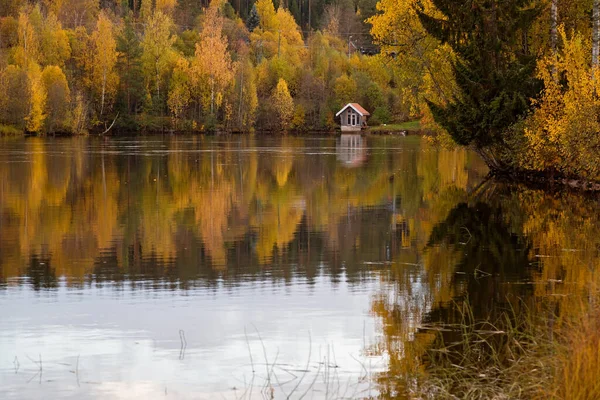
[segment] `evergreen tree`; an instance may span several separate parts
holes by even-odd
[[[247,27],[250,32],[252,32],[259,25],[260,21],[260,19],[257,10],[256,5],[255,3],[252,7],[250,14],[246,22]]]
[[[136,32],[130,16],[124,18],[124,27],[121,33],[117,38],[117,49],[119,56],[117,62],[117,67],[119,72],[121,88],[118,99],[119,107],[123,111],[123,114],[135,114],[139,106],[143,99],[144,87],[144,79],[141,62],[142,50],[140,41]]]
[[[298,4],[298,0],[290,0],[290,6],[289,10],[298,24],[302,23],[301,22],[301,18],[300,11]]]
[[[458,57],[453,66],[458,92],[448,104],[429,104],[437,122],[447,130],[457,144],[464,145],[473,145],[493,169],[504,167],[498,156],[507,149],[507,130],[524,116],[530,108],[531,99],[537,97],[541,85],[535,77],[536,58],[528,52],[527,31],[541,10],[541,5],[533,4],[531,0],[475,0],[467,3],[462,0],[431,0],[441,14],[426,13],[421,9],[418,14],[425,29],[443,43],[448,43]]]

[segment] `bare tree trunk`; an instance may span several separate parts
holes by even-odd
[[[598,67],[600,43],[600,0],[593,0],[593,33],[592,42],[593,46],[592,51],[592,66],[593,70]]]

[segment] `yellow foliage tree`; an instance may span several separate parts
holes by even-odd
[[[29,113],[25,119],[26,123],[25,126],[28,131],[33,132],[39,132],[42,130],[46,116],[44,112],[46,103],[47,95],[42,79],[42,75],[41,70],[38,64],[34,62],[30,62],[27,71],[29,83],[30,100],[29,103]]]
[[[93,70],[92,75],[92,82],[94,90],[100,94],[100,115],[103,114],[106,101],[109,100],[109,104],[116,92],[118,85],[118,75],[115,69],[118,55],[116,48],[116,41],[114,35],[114,28],[112,23],[105,13],[101,12],[98,17],[97,28],[92,35],[92,41],[94,48]]]
[[[289,128],[294,112],[294,103],[289,91],[286,81],[280,78],[272,96],[272,101],[278,117],[281,129],[285,130]]]
[[[276,13],[272,0],[259,0],[255,3],[259,18],[259,26],[263,31],[274,30],[278,29],[277,22],[275,19]]]
[[[432,101],[437,104],[444,104],[456,94],[451,64],[454,57],[453,50],[447,45],[441,45],[425,31],[421,23],[416,10],[422,7],[427,15],[443,18],[439,11],[434,7],[430,0],[382,0],[377,3],[378,14],[367,20],[372,26],[371,33],[374,39],[381,47],[383,54],[394,59],[393,67],[394,77],[400,89],[402,98],[407,102],[413,116],[420,117],[426,116],[424,121],[429,128],[434,127],[433,119],[429,116],[429,112],[425,99]]]
[[[178,122],[185,109],[188,105],[191,99],[191,96],[189,84],[190,68],[189,63],[184,57],[179,57],[175,68],[173,72],[173,76],[171,82],[171,87],[167,102],[169,109],[173,115],[173,125],[176,130],[178,127]]]
[[[62,68],[71,55],[71,49],[67,32],[63,29],[61,24],[54,13],[50,12],[45,19],[40,37],[40,64],[45,65],[56,65]]]
[[[140,11],[140,16],[143,21],[146,21],[152,17],[153,11],[153,0],[141,0]]]
[[[143,66],[149,81],[154,80],[157,96],[160,100],[160,95],[161,77],[165,72],[172,58],[172,45],[176,39],[171,34],[172,21],[170,17],[159,11],[150,16],[145,26],[144,37],[142,41],[142,50],[143,48],[142,60]]]
[[[354,79],[353,79],[346,74],[344,74],[335,79],[333,86],[333,90],[336,102],[336,108],[339,108],[348,103],[354,101],[357,97],[357,85]]]
[[[155,7],[155,11],[159,11],[167,15],[171,16],[177,4],[177,0],[156,0]]]
[[[526,147],[519,161],[521,167],[533,169],[548,169],[557,170],[568,175],[581,175],[594,179],[600,178],[600,158],[597,154],[597,149],[600,144],[599,134],[600,126],[598,119],[600,115],[600,84],[592,75],[592,69],[588,62],[591,46],[590,42],[577,33],[568,38],[562,25],[557,30],[564,46],[557,56],[551,55],[540,60],[538,64],[538,77],[544,82],[545,88],[540,99],[534,102],[536,109],[526,123],[525,131]]]
[[[234,78],[231,57],[228,51],[228,43],[227,39],[223,34],[223,18],[220,14],[220,9],[222,4],[222,0],[213,0],[206,11],[203,28],[200,34],[200,40],[196,47],[195,57],[193,65],[196,79],[196,85],[198,86],[202,102],[205,108],[210,110],[210,114],[214,115],[217,110],[221,105],[223,100],[223,95],[226,88],[233,83]]]
[[[237,69],[236,76],[239,76],[235,90],[237,98],[237,108],[236,121],[240,129],[248,129],[253,125],[258,107],[258,100],[256,78],[256,74],[250,60],[246,58],[236,63]]]
[[[256,4],[257,10],[260,20],[259,27],[254,30],[250,36],[254,53],[258,61],[263,57],[269,59],[275,57],[282,59],[287,65],[298,67],[306,54],[306,51],[300,30],[292,14],[281,6],[276,12],[272,0],[259,0]]]
[[[29,15],[24,12],[20,12],[18,20],[18,42],[19,44],[15,50],[14,58],[18,65],[25,67],[28,62],[37,62],[39,55],[39,39],[36,31],[30,21]]]
[[[60,67],[56,66],[47,66],[42,73],[42,80],[47,96],[46,109],[45,111],[47,116],[46,123],[46,131],[53,132],[56,128],[60,129],[66,126],[67,117],[70,100],[70,92],[66,76]]]

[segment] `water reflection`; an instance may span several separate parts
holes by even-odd
[[[9,368],[16,355],[28,374],[34,374],[36,364],[27,359],[40,353],[49,367],[41,380],[44,391],[58,397],[102,397],[140,393],[145,397],[164,397],[165,392],[192,398],[226,395],[240,397],[232,388],[247,388],[253,369],[260,371],[256,383],[259,388],[276,376],[288,383],[274,386],[278,396],[295,388],[307,361],[310,373],[298,389],[329,393],[335,381],[312,380],[326,371],[342,385],[355,381],[349,392],[363,397],[380,391],[363,377],[366,364],[370,375],[399,361],[391,347],[403,345],[387,332],[399,321],[378,325],[386,306],[399,307],[389,293],[408,298],[402,320],[413,333],[433,306],[456,295],[449,273],[433,271],[462,257],[459,252],[436,255],[424,247],[436,247],[455,231],[457,241],[465,241],[459,227],[443,222],[452,211],[461,219],[471,211],[453,211],[481,181],[487,172],[477,157],[464,150],[439,150],[416,138],[363,137],[351,139],[273,138],[242,136],[229,138],[185,137],[156,137],[140,140],[95,138],[3,140],[0,147],[0,297],[5,314],[0,321],[0,386],[6,394],[17,398],[38,396],[41,388],[28,386],[26,379]],[[478,224],[500,221],[502,213],[493,211],[468,229],[476,234]],[[78,355],[86,375],[80,382],[70,379]],[[179,330],[184,329],[188,345],[182,358]],[[490,245],[483,236],[472,239],[471,248]],[[476,266],[475,261],[466,261],[469,274]],[[270,362],[276,373],[262,372]],[[267,363],[262,355],[263,344],[268,352]],[[249,353],[254,355],[254,366],[249,364]],[[397,275],[407,277],[401,285]]]
[[[312,280],[320,263],[333,278],[341,271],[341,259],[352,283],[360,281],[361,259],[385,259],[417,237],[415,220],[435,220],[438,212],[444,213],[445,205],[436,203],[458,199],[485,174],[483,166],[468,168],[478,160],[461,150],[439,151],[419,142],[372,138],[370,160],[362,168],[348,170],[328,154],[336,139],[260,139],[244,137],[225,141],[205,138],[176,138],[142,141],[84,139],[5,141],[0,154],[0,198],[2,245],[0,264],[4,284],[10,277],[35,276],[41,286],[51,286],[58,276],[66,277],[70,285],[90,279],[111,280],[161,277],[186,282],[199,278],[211,281],[226,274],[228,282],[249,275],[262,275],[267,269],[272,278],[290,279],[289,261],[294,261],[296,273]],[[358,251],[362,257],[344,257]]]
[[[417,373],[444,364],[458,368],[471,362],[470,355],[476,354],[479,371],[484,371],[488,363],[494,367],[500,364],[494,357],[505,357],[506,363],[515,356],[509,353],[506,335],[489,333],[490,329],[502,333],[520,326],[524,317],[536,319],[548,332],[557,318],[574,316],[585,309],[580,305],[590,302],[588,295],[597,293],[600,261],[598,199],[592,196],[566,192],[557,193],[489,181],[469,194],[464,201],[458,202],[431,229],[420,256],[409,262],[403,257],[397,257],[385,281],[388,285],[373,296],[372,311],[381,321],[383,336],[372,348],[373,353],[390,355],[388,369],[378,375],[382,398],[410,397],[409,393],[421,393]],[[486,340],[472,340],[474,332],[489,334]],[[457,397],[463,388],[455,387]]]

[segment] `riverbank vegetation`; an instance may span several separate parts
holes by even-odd
[[[244,3],[215,0],[210,3],[168,0],[100,1],[49,0],[39,1],[11,0],[0,5],[0,123],[20,131],[41,134],[103,132],[112,127],[128,131],[195,131],[308,130],[329,131],[337,127],[333,116],[347,102],[358,102],[371,111],[371,124],[402,122],[416,115],[399,91],[397,67],[387,58],[367,54],[377,52],[369,36],[369,26],[364,20],[375,13],[376,0],[347,1],[338,3],[259,0]]]
[[[556,175],[596,180],[600,178],[599,144],[598,140],[600,113],[597,78],[600,18],[598,1],[525,0],[464,2],[448,0],[382,0],[378,4],[381,13],[371,18],[374,37],[385,54],[393,55],[400,64],[415,66],[409,70],[418,97],[416,102],[425,121],[434,121],[439,125],[438,138],[443,142],[452,142],[474,148],[495,172],[510,173],[519,170],[543,172]]]

